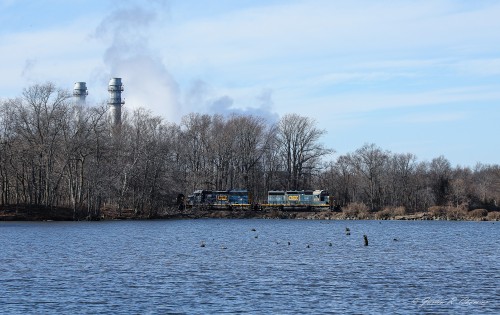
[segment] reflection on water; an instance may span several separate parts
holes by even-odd
[[[500,312],[500,262],[499,223],[489,222],[382,221],[230,220],[175,220],[167,221],[67,222],[0,222],[0,312],[10,314],[97,313],[164,313],[191,314],[248,313],[252,314],[339,313],[462,313],[487,314]],[[363,234],[369,237],[369,246],[364,246]],[[350,227],[351,235],[345,235],[345,227]]]

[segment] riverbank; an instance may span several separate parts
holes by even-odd
[[[320,220],[443,220],[466,221],[500,221],[500,212],[481,209],[459,212],[443,209],[431,209],[426,212],[407,214],[387,211],[369,212],[359,212],[345,211],[341,212],[323,211],[314,212],[308,211],[281,211],[277,210],[263,211],[255,211],[239,209],[235,210],[208,210],[193,208],[180,211],[173,207],[158,213],[138,213],[130,209],[125,209],[121,211],[111,208],[104,208],[95,216],[84,215],[69,208],[60,207],[18,206],[0,206],[0,221],[69,221],[98,220],[136,220],[159,219],[195,219],[208,218],[231,219],[297,219]]]
[[[0,207],[0,221],[50,221],[73,221],[75,218],[74,212],[72,209],[61,207],[51,207],[28,205],[4,205]]]
[[[193,219],[202,218],[219,218],[242,219],[254,218],[265,219],[294,219],[317,220],[405,220],[438,220],[461,221],[500,221],[500,212],[490,212],[483,216],[478,216],[473,214],[461,217],[440,216],[436,216],[431,213],[425,212],[421,212],[410,214],[389,216],[385,215],[379,215],[380,212],[352,216],[353,215],[342,212],[322,211],[318,212],[282,211],[272,210],[274,211],[195,211],[191,213],[186,213],[184,217]]]

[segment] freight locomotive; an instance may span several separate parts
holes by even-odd
[[[235,206],[240,207],[249,207],[252,203],[252,198],[247,190],[227,190],[221,191],[201,190],[197,190],[193,192],[193,194],[188,196],[188,204],[191,206],[197,206],[213,208],[230,208]]]
[[[222,191],[202,190],[195,190],[193,194],[188,196],[188,206],[193,207],[199,207],[207,209],[232,209],[236,208],[260,210],[277,209],[285,211],[302,210],[316,210],[333,209],[335,203],[332,196],[330,196],[328,191],[324,190],[310,190],[276,191],[268,191],[267,201],[259,203],[253,201],[250,193],[246,190],[226,190]]]

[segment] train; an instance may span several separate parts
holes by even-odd
[[[197,190],[187,197],[187,207],[199,207],[207,209],[232,209],[236,208],[245,209],[263,210],[274,209],[286,211],[301,210],[323,210],[328,209],[333,210],[335,206],[335,200],[327,190],[284,190],[268,191],[267,196],[267,201],[258,203],[254,201],[250,192],[244,189],[236,189],[232,190],[220,190],[216,191],[208,190]]]
[[[225,190],[221,191],[201,190],[197,190],[193,192],[193,194],[188,196],[188,205],[192,206],[219,207],[230,207],[237,206],[244,207],[252,205],[252,200],[251,196],[247,190]]]

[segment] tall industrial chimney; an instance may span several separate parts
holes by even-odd
[[[121,93],[123,90],[123,86],[120,78],[112,78],[109,82],[108,88],[109,94],[109,99],[108,103],[110,110],[111,121],[114,126],[121,124],[121,107],[124,103],[121,98]]]
[[[86,84],[85,82],[77,82],[74,84],[73,95],[75,100],[75,104],[78,105],[82,106],[85,105],[85,100],[88,93],[87,89]]]

